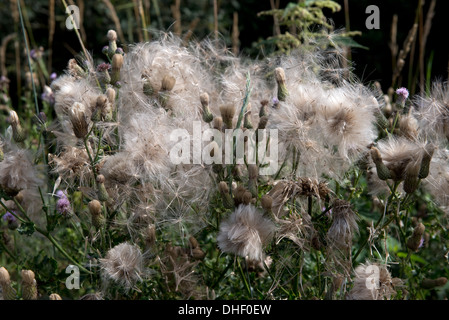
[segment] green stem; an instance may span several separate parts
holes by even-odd
[[[52,242],[53,245],[68,259],[76,265],[82,270],[87,273],[93,273],[86,269],[72,257],[64,250],[56,240],[52,237],[50,233],[42,229],[35,225],[35,230],[42,235]],[[22,206],[18,203],[16,199],[13,199],[19,209],[29,222],[33,222],[32,221],[27,215],[25,211]],[[15,217],[23,223],[27,223],[28,222],[24,220],[12,213]],[[0,203],[7,211],[8,209],[0,199]]]
[[[77,266],[83,271],[87,273],[91,274],[92,272],[86,269],[65,251],[55,239],[49,233],[45,232],[42,230],[38,230],[38,228],[36,228],[36,230],[49,239],[56,248],[69,260]]]
[[[214,289],[220,282],[224,277],[227,272],[232,265],[233,264],[233,260],[230,260],[230,261],[226,267],[220,274],[217,279],[218,280],[215,280],[211,287],[211,289]]]
[[[15,213],[11,211],[13,210],[8,209],[1,199],[0,200],[0,205],[7,211],[5,212],[10,212],[13,216],[21,222],[24,223],[28,222],[26,221],[20,217],[15,214]]]
[[[247,280],[245,276],[242,268],[240,263],[240,259],[238,258],[237,257],[237,261],[239,272],[243,281],[245,285],[246,291],[247,289],[248,294],[252,296],[252,292],[249,285]]]

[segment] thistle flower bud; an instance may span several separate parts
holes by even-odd
[[[247,205],[251,202],[252,198],[252,194],[247,189],[240,185],[241,186],[236,187],[234,191],[233,190],[234,198],[234,203],[237,208],[240,204],[243,204]]]
[[[320,182],[318,185],[318,194],[320,199],[325,199],[326,197],[331,191],[326,182]]]
[[[244,118],[244,128],[249,129],[253,129],[253,125],[251,119],[251,115],[250,104],[248,104],[248,111],[245,113]]]
[[[104,184],[105,179],[103,175],[98,175],[97,178],[98,192],[98,196],[100,201],[106,201],[109,199],[109,195]]]
[[[117,53],[113,55],[112,60],[112,68],[111,79],[111,83],[114,84],[120,79],[120,71],[123,65],[124,61],[123,55]]]
[[[401,107],[404,107],[406,99],[407,99],[409,95],[409,91],[406,88],[402,87],[398,89],[394,92],[398,95],[396,103]]]
[[[269,101],[267,100],[262,100],[261,102],[261,106],[259,112],[259,117],[261,118],[265,116],[268,116],[268,107]]]
[[[276,83],[277,81],[278,88],[277,97],[279,101],[285,101],[289,93],[286,87],[286,83],[285,70],[281,68],[279,67],[275,69]]]
[[[56,293],[52,293],[51,295],[50,293],[49,300],[62,300],[61,296],[60,295]]]
[[[215,117],[213,120],[213,128],[217,130],[222,131],[223,129],[223,121],[222,117]]]
[[[21,125],[20,122],[19,118],[16,112],[12,110],[11,112],[10,110],[10,123],[12,128],[13,134],[13,138],[15,142],[19,143],[24,141],[26,137],[24,130]]]
[[[419,250],[421,243],[422,245],[422,238],[424,234],[425,228],[425,226],[421,223],[415,227],[411,237],[408,239],[407,243],[407,247],[411,250],[415,252]]]
[[[59,198],[56,203],[56,209],[58,213],[62,215],[66,218],[69,218],[73,216],[72,208],[69,200],[67,196],[63,191],[59,190],[56,194]]]
[[[391,178],[391,174],[390,171],[383,162],[382,157],[379,151],[376,147],[372,147],[371,150],[371,156],[376,166],[377,174],[380,180],[386,180]]]
[[[96,122],[97,122],[103,119],[102,118],[103,110],[106,109],[106,108],[108,101],[107,97],[104,95],[99,95],[96,100],[96,103],[93,111],[91,117],[91,121]]]
[[[253,164],[249,164],[248,167],[249,180],[250,179],[257,179],[259,174],[259,169],[257,165]]]
[[[36,300],[37,298],[37,285],[34,272],[30,270],[23,270],[21,271],[22,283],[22,298],[25,300]]]
[[[155,225],[151,224],[150,223],[144,231],[144,237],[145,245],[148,247],[146,248],[151,248],[156,242],[156,232]]]
[[[227,184],[225,181],[221,181],[219,184],[219,190],[222,196],[223,203],[224,207],[230,209],[234,208],[234,204],[230,194],[229,191],[229,189]]]
[[[99,80],[102,87],[103,88],[105,88],[106,85],[111,83],[111,77],[108,70],[110,69],[111,65],[107,63],[103,63],[97,66],[97,71],[99,76]]]
[[[203,119],[206,123],[210,123],[213,119],[213,115],[210,110],[209,105],[209,95],[206,93],[204,93],[200,95],[200,99],[202,107],[202,115]]]
[[[158,99],[162,107],[165,108],[167,107],[167,103],[170,95],[170,90],[171,92],[174,87],[176,82],[176,80],[174,77],[167,75],[162,79],[161,89],[158,95]]]
[[[109,42],[108,50],[108,54],[109,58],[113,58],[112,57],[115,53],[117,49],[117,45],[116,43],[117,37],[117,33],[113,30],[109,30],[107,34],[107,38]]]
[[[418,176],[420,171],[420,164],[418,163],[413,163],[407,170],[405,174],[404,184],[403,188],[406,193],[413,193],[417,188],[419,184],[419,180]]]
[[[420,179],[424,179],[428,176],[430,169],[430,163],[435,149],[434,145],[430,143],[426,145],[424,154],[421,161],[421,164],[418,176]]]
[[[235,106],[231,104],[227,104],[229,105],[223,105],[219,107],[220,113],[222,117],[223,121],[223,122],[225,125],[225,129],[232,129],[233,127],[233,120],[236,110]]]
[[[234,180],[239,181],[241,181],[242,175],[243,177],[242,169],[242,165],[236,164],[233,170],[232,174],[234,178]]]
[[[102,208],[101,203],[97,200],[93,199],[95,200],[90,201],[88,205],[88,208],[91,215],[91,220],[93,225],[98,229],[102,227],[105,223],[105,219],[102,214]]]
[[[190,236],[189,238],[189,242],[192,249],[193,247],[193,249],[199,247],[199,244],[196,238],[192,236]]]
[[[206,254],[201,248],[198,247],[191,250],[191,256],[196,260],[202,260],[204,259]]]
[[[107,39],[110,41],[116,41],[117,39],[117,35],[116,31],[111,29],[111,30],[108,31],[107,35]],[[115,50],[114,51],[115,53]]]
[[[3,296],[4,300],[15,300],[16,298],[16,292],[14,288],[12,287],[9,273],[6,268],[2,267],[0,269],[0,285],[2,288]]]
[[[67,66],[70,75],[76,78],[85,78],[87,74],[84,69],[80,67],[75,59],[70,59],[68,63],[68,68]]]
[[[150,97],[154,95],[155,91],[148,77],[143,77],[143,92],[146,96]]]
[[[116,91],[112,88],[108,88],[105,93],[106,96],[109,102],[109,103],[114,104],[115,104],[116,96]]]
[[[259,119],[258,128],[256,129],[260,130],[258,129],[262,130],[265,129],[268,121],[268,117],[266,116],[264,116]]]
[[[176,81],[176,79],[172,76],[166,75],[162,80],[161,90],[164,91],[172,91],[175,85]]]
[[[421,287],[425,289],[432,289],[436,287],[444,286],[447,282],[447,278],[445,277],[439,277],[441,278],[433,279],[429,279],[427,278],[422,280]]]
[[[259,171],[258,166],[254,164],[250,164],[249,166],[248,164],[249,181],[248,179],[248,188],[251,193],[254,197],[257,197],[258,196],[258,192],[257,181]]]
[[[387,119],[380,109],[377,108],[375,112],[376,119],[377,125],[380,127],[378,128],[384,129],[388,128],[388,126],[389,124]]]
[[[70,110],[70,112],[69,117],[72,124],[74,133],[76,137],[82,139],[86,138],[86,137],[88,133],[88,125],[85,114],[85,107],[82,103],[75,102]]]
[[[261,198],[261,205],[265,212],[269,214],[272,212],[273,199],[270,195],[266,194]]]

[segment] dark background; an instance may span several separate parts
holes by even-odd
[[[392,59],[388,44],[390,40],[390,31],[393,14],[398,14],[398,27],[397,42],[400,50],[407,35],[415,20],[416,11],[419,0],[395,0],[391,1],[369,0],[349,0],[350,29],[361,31],[363,35],[353,38],[359,43],[369,48],[368,50],[357,48],[352,49],[352,58],[355,68],[354,72],[366,84],[373,81],[379,81],[385,91],[391,85],[392,71]],[[232,29],[232,17],[234,10],[239,13],[240,55],[261,58],[270,52],[262,52],[256,44],[261,40],[273,35],[273,19],[269,16],[257,16],[259,12],[270,9],[270,0],[257,0],[219,1],[219,30],[223,38],[230,47],[230,37]],[[425,54],[425,66],[429,56],[433,51],[432,79],[447,80],[449,53],[447,46],[447,35],[449,31],[447,23],[448,1],[438,0],[430,34],[427,43]],[[107,44],[106,31],[115,27],[105,6],[101,0],[85,0],[85,17],[83,25],[86,32],[86,46],[95,58],[103,58],[101,51],[102,47]],[[66,29],[64,24],[66,17],[61,1],[56,0],[56,11],[57,21],[53,49],[53,60],[51,72],[62,73],[74,52],[81,52],[81,48],[74,32]],[[199,40],[212,35],[213,25],[213,0],[181,0],[183,32],[194,18],[199,18],[200,22],[195,30],[194,37]],[[33,30],[34,45],[48,48],[48,0],[24,0],[25,8]],[[159,1],[162,24],[156,18],[153,6],[150,10],[151,28],[155,30],[171,30],[173,22],[170,6],[174,1]],[[0,4],[0,39],[14,31],[14,22],[11,17],[10,1],[2,0]],[[369,15],[365,13],[366,7],[373,4],[380,8],[380,30],[368,30],[365,26],[365,21]],[[136,23],[122,7],[132,1],[112,1],[116,8],[124,31],[127,30],[128,23]],[[344,1],[338,0],[343,9],[335,14],[325,11],[327,17],[332,19],[336,29],[345,27]],[[12,92],[14,88],[14,51],[12,45],[9,45],[6,56]],[[406,85],[415,74],[409,74],[409,54],[397,86]],[[418,44],[416,47],[413,72],[417,67]],[[424,19],[425,19],[430,0],[426,0],[424,7]],[[279,8],[284,8],[290,1],[281,0]],[[133,40],[137,39],[135,34]]]

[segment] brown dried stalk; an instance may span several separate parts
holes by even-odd
[[[276,15],[273,15],[273,19],[274,21],[273,26],[273,30],[274,36],[277,36],[281,34],[279,23],[278,19]],[[280,0],[276,0],[276,4],[274,1],[275,0],[270,0],[271,10],[274,10],[279,9],[280,4]]]
[[[2,43],[0,49],[0,65],[1,75],[3,76],[7,76],[6,61],[6,49],[9,42],[16,37],[16,34],[14,33],[8,35],[2,39]]]
[[[123,46],[125,38],[120,24],[120,21],[114,7],[110,1],[111,0],[102,0],[103,2],[108,8],[110,12],[111,17],[113,21],[117,32],[119,37],[119,39]]]
[[[392,83],[391,88],[393,88],[403,68],[405,63],[405,59],[406,59],[410,51],[412,42],[414,41],[418,27],[418,23],[415,23],[409,32],[406,39],[405,39],[403,47],[399,52],[394,72],[393,71]]]
[[[55,30],[55,0],[49,0],[49,11],[48,24],[49,28],[48,43],[48,52],[47,69],[50,73],[51,71],[52,59],[52,52],[53,42]]]
[[[218,5],[217,0],[215,0],[213,1],[214,9],[214,33],[215,39],[217,42],[218,38]]]
[[[430,32],[433,17],[435,13],[436,0],[432,0],[431,4],[430,4],[428,12],[427,12],[425,24],[422,32],[422,36],[420,40],[419,56],[420,76],[420,86],[421,90],[424,90],[425,76],[425,67],[424,63],[425,49],[428,36]]]
[[[196,27],[200,20],[199,18],[196,18],[190,23],[189,28],[185,35],[184,34],[183,41],[184,45],[187,45],[188,42],[193,33],[193,31]]]
[[[179,36],[181,35],[182,31],[181,20],[180,1],[181,0],[175,0],[175,4],[173,5],[171,5],[171,9],[174,20],[175,18],[174,29],[174,33]]]
[[[396,59],[398,51],[397,36],[397,35],[398,15],[394,13],[391,27],[390,40],[389,47],[391,51],[392,61],[392,66],[393,70],[395,69]]]
[[[137,26],[137,33],[139,41],[139,42],[143,42],[143,35],[142,31],[140,27],[141,23],[141,18],[140,11],[141,1],[137,0],[133,0],[134,6],[134,12],[136,20]]]
[[[233,20],[232,39],[232,50],[233,54],[237,56],[239,51],[239,36],[238,17],[238,12],[234,12],[233,15]]]

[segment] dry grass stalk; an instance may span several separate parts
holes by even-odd
[[[395,85],[397,80],[405,64],[405,60],[407,57],[410,51],[412,43],[415,39],[416,33],[417,33],[418,25],[419,24],[415,23],[409,32],[404,42],[403,48],[400,51],[398,55],[396,65],[393,73],[392,82],[392,89]],[[391,94],[391,89],[390,92]]]
[[[48,24],[49,28],[48,43],[48,55],[47,66],[47,70],[51,71],[52,61],[52,51],[53,43],[55,28],[55,1],[53,0],[49,0],[49,11]]]
[[[215,0],[213,1],[214,9],[214,35],[216,42],[218,39],[218,5],[217,0]]]
[[[141,23],[141,18],[140,11],[141,1],[135,0],[133,0],[134,6],[133,5],[134,10],[134,14],[136,19],[136,22],[138,27],[136,28],[139,41],[139,42],[143,42],[143,35],[142,31],[140,27]]]
[[[6,49],[8,44],[11,40],[15,38],[16,34],[14,33],[12,33],[3,38],[2,43],[0,49],[0,71],[2,76],[7,76],[6,61]]]
[[[183,38],[183,42],[186,46],[193,33],[193,31],[196,27],[200,20],[199,18],[196,18],[190,23],[188,31],[185,34]]]
[[[233,15],[233,20],[232,39],[232,51],[234,55],[238,55],[239,49],[239,36],[238,17],[238,12],[234,12]]]
[[[182,32],[181,19],[180,4],[180,0],[175,0],[175,4],[170,6],[172,13],[174,20],[175,18],[174,27],[174,33],[179,36],[180,36]]]
[[[397,53],[398,53],[397,34],[398,16],[396,13],[393,17],[391,28],[390,39],[389,47],[391,51],[392,61],[392,65],[393,69],[395,68]]]
[[[420,79],[420,86],[421,90],[424,90],[425,76],[425,67],[424,63],[425,49],[428,36],[430,32],[433,17],[435,13],[436,0],[432,0],[426,16],[426,20],[423,29],[420,33],[420,44],[419,57]]]
[[[279,23],[278,19],[276,15],[273,15],[273,21],[274,19],[273,26],[273,30],[274,36],[277,36],[281,34]],[[275,0],[270,0],[271,10],[279,9],[280,4],[280,0],[276,0],[276,4],[274,1]]]
[[[102,0],[105,5],[106,5],[110,12],[111,17],[113,21],[117,32],[119,37],[120,42],[123,44],[125,41],[125,39],[122,28],[121,27],[120,21],[118,17],[114,7],[110,1],[111,0]]]

